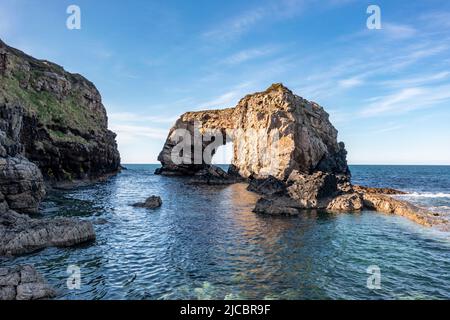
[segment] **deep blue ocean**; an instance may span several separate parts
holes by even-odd
[[[306,212],[298,217],[268,217],[255,214],[252,210],[258,196],[246,190],[246,184],[226,186],[204,186],[185,184],[182,179],[153,175],[156,165],[125,165],[128,169],[104,183],[69,191],[60,191],[50,194],[42,205],[42,216],[74,216],[94,221],[97,235],[96,242],[73,248],[51,248],[14,259],[1,261],[2,265],[33,263],[57,290],[59,299],[440,299],[450,299],[450,234],[418,225],[404,218],[367,211],[361,213],[333,215],[315,211]],[[403,198],[436,211],[450,214],[450,166],[351,166],[354,183],[369,186],[391,187],[411,192]],[[162,196],[164,206],[154,211],[129,206],[153,194]],[[81,273],[81,289],[69,290],[66,285],[68,265],[80,266]],[[369,266],[378,266],[382,275],[379,289],[367,288]]]

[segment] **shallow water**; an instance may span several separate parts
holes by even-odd
[[[105,183],[70,191],[59,192],[49,196],[43,204],[43,211],[46,216],[76,216],[96,222],[106,220],[106,224],[95,224],[97,240],[93,243],[74,248],[61,249],[51,248],[12,260],[2,260],[2,264],[30,263],[35,265],[52,285],[58,289],[60,299],[345,299],[397,299],[450,298],[450,235],[420,226],[403,218],[384,215],[367,211],[357,214],[330,215],[313,211],[298,217],[265,217],[251,213],[258,196],[245,190],[245,184],[226,186],[200,186],[185,184],[181,178],[170,178],[153,175],[155,165],[127,165],[128,169]],[[392,187],[414,192],[408,199],[441,210],[450,207],[450,167],[351,166],[354,182],[370,186]],[[164,206],[154,211],[131,207],[130,204],[144,199],[151,194],[161,195]],[[68,265],[78,265],[81,269],[81,290],[69,290],[66,285]],[[381,271],[381,289],[373,290],[367,288],[367,267],[377,264]]]

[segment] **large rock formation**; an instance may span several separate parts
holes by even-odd
[[[95,239],[94,229],[90,222],[73,219],[33,219],[21,214],[26,213],[36,213],[40,202],[45,194],[45,184],[74,183],[78,181],[95,181],[116,173],[120,168],[120,159],[115,139],[115,134],[107,129],[107,116],[99,93],[93,84],[78,74],[67,73],[62,67],[47,61],[38,60],[6,45],[0,39],[0,255],[15,255],[29,252],[50,246],[68,246]]]
[[[38,60],[6,45],[0,39],[0,111],[2,120],[9,125],[11,143],[15,146],[18,142],[24,147],[20,150],[14,147],[8,149],[22,155],[39,167],[45,180],[52,182],[96,179],[118,171],[120,167],[120,159],[115,139],[115,134],[107,129],[107,116],[98,91],[93,84],[80,75],[68,73],[61,67],[48,61]],[[0,155],[5,158],[5,153],[0,146]]]
[[[184,113],[171,130],[162,151],[159,156],[162,166],[156,173],[171,175],[198,175],[204,172],[211,172],[210,157],[202,157],[204,151],[211,149],[211,141],[218,145],[227,143],[225,136],[233,141],[234,153],[232,163],[228,175],[241,177],[251,181],[255,192],[264,189],[257,186],[262,183],[267,186],[272,183],[279,189],[275,194],[265,194],[266,198],[260,201],[257,207],[261,211],[264,203],[281,202],[280,195],[290,199],[289,206],[299,209],[310,208],[326,208],[328,203],[339,193],[342,186],[349,183],[350,175],[346,160],[346,151],[343,143],[337,142],[337,131],[330,122],[328,114],[318,104],[306,100],[294,94],[281,84],[274,84],[265,91],[246,96],[234,108]],[[173,157],[182,149],[181,162]],[[196,137],[203,137],[199,143],[195,144]],[[187,148],[180,148],[180,144],[187,144]],[[200,152],[196,154],[196,147]]]
[[[282,181],[286,180],[294,170],[302,174],[310,174],[321,171],[344,176],[348,176],[349,172],[346,161],[346,152],[343,143],[337,143],[337,130],[332,126],[324,109],[317,104],[306,100],[294,94],[281,84],[274,84],[265,91],[246,96],[234,108],[186,113],[181,116],[170,131],[168,138],[158,159],[162,164],[162,168],[157,172],[163,174],[171,174],[192,175],[210,165],[210,159],[197,158],[211,143],[210,135],[221,140],[218,145],[227,143],[226,139],[221,138],[226,136],[233,141],[234,153],[231,172],[245,178],[265,179],[271,176]],[[179,134],[181,128],[190,134],[191,138],[183,136],[184,142],[189,139],[194,151],[187,155],[183,155],[183,163],[173,163],[173,152],[180,139]],[[195,135],[205,137],[199,146],[193,144]],[[197,155],[195,151],[196,147],[201,150]]]
[[[306,209],[323,209],[332,212],[344,212],[359,211],[365,207],[386,213],[404,216],[424,225],[434,225],[447,223],[438,215],[386,195],[402,194],[403,192],[387,188],[378,189],[351,185],[344,144],[337,141],[337,131],[330,122],[328,115],[321,106],[297,96],[281,84],[274,84],[265,91],[246,96],[233,108],[185,113],[175,123],[158,158],[162,166],[156,173],[168,175],[181,175],[194,176],[196,181],[234,183],[238,177],[249,181],[248,190],[256,192],[262,195],[256,204],[254,212],[272,215],[296,215]],[[232,139],[234,148],[232,163],[227,173],[212,165],[210,160],[217,147],[228,142]]]

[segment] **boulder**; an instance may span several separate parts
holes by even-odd
[[[46,282],[40,274],[36,270],[33,266],[25,265],[23,266],[19,266],[4,268],[6,267],[0,267],[0,300],[29,300],[48,299],[56,296],[56,291],[50,286]]]
[[[364,206],[362,196],[358,193],[351,193],[349,194],[345,194],[338,196],[331,201],[327,206],[327,210],[335,212],[347,212],[358,211],[362,210]]]
[[[0,213],[0,256],[14,256],[28,253],[48,247],[56,246],[57,247],[67,247],[90,241],[95,240],[95,231],[91,222],[72,218],[33,219],[26,215],[17,213],[13,211],[9,211],[5,213]]]
[[[247,188],[248,191],[251,191],[259,194],[268,196],[285,194],[286,190],[286,186],[285,183],[270,175],[267,179],[250,179],[249,184]]]
[[[136,203],[132,205],[135,207],[152,209],[160,207],[162,205],[162,201],[160,197],[152,195],[145,200],[145,202],[141,203]]]
[[[295,201],[290,198],[285,196],[280,197],[275,196],[275,197],[264,198],[260,198],[257,202],[253,211],[255,213],[268,215],[275,216],[295,216],[299,214],[301,209]]]
[[[38,209],[38,206],[45,194],[45,188],[42,174],[37,166],[21,156],[14,157],[0,158],[0,193],[3,194],[3,199],[5,203],[10,209],[26,213],[36,213]],[[5,212],[7,207],[5,207],[0,212]],[[1,196],[0,201],[2,201]]]
[[[287,193],[291,199],[295,200],[298,204],[300,206],[305,209],[326,208],[328,204],[338,193],[338,181],[335,175],[319,171],[312,174],[302,174],[297,171],[293,171],[287,181]]]

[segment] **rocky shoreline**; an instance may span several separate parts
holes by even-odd
[[[115,139],[115,134],[107,129],[107,116],[98,91],[92,83],[80,75],[67,72],[61,67],[51,62],[36,59],[8,46],[0,40],[0,242],[0,257],[11,257],[25,254],[52,246],[65,247],[95,240],[95,230],[91,222],[74,218],[46,218],[39,215],[39,205],[49,188],[70,188],[104,180],[120,171],[120,157]],[[18,267],[11,269],[0,268],[0,299],[34,299],[49,298],[54,295],[54,291],[46,285],[32,266]],[[32,218],[28,214],[37,216]]]
[[[347,164],[345,144],[337,140],[337,131],[329,120],[329,116],[321,106],[298,96],[281,84],[274,84],[264,91],[246,96],[234,108],[186,113],[179,118],[171,130],[158,158],[162,165],[155,174],[187,177],[186,183],[220,185],[247,182],[249,190],[261,196],[254,208],[255,213],[270,215],[297,215],[309,209],[322,209],[333,213],[358,211],[368,209],[405,217],[425,226],[448,226],[448,222],[439,215],[392,197],[403,192],[388,188],[380,189],[352,185],[350,171]],[[0,41],[0,257],[14,257],[50,247],[66,247],[96,240],[95,230],[92,222],[74,218],[46,218],[39,214],[39,205],[48,190],[52,188],[67,189],[103,181],[121,171],[120,158],[114,133],[108,130],[108,119],[99,93],[93,84],[78,74],[67,73],[62,67],[47,61],[37,60],[7,45]],[[194,155],[183,155],[183,163],[174,163],[172,157],[177,143],[173,135],[180,129],[203,137],[221,134],[230,136],[234,142],[234,157],[228,173],[204,160],[195,162]],[[0,299],[14,299],[21,300],[51,298],[55,293],[32,266],[18,266],[11,268],[0,268]],[[162,206],[162,200],[156,195],[134,206],[154,209]],[[202,152],[209,147],[210,140],[200,142]],[[200,130],[196,132],[196,122],[201,122]],[[272,154],[273,149],[279,150],[276,155]],[[196,149],[192,143],[188,149]]]
[[[56,296],[56,291],[50,286],[46,282],[41,275],[37,272],[35,268],[26,264],[25,266],[18,266],[10,268],[0,268],[0,300],[29,300],[48,299]]]
[[[437,213],[433,213],[391,196],[405,194],[401,191],[388,188],[374,188],[352,185],[351,174],[346,161],[346,152],[344,143],[337,141],[337,131],[330,122],[328,115],[321,106],[298,96],[281,84],[273,84],[267,90],[246,96],[233,108],[185,113],[179,118],[169,132],[166,142],[158,158],[163,166],[154,173],[172,176],[187,176],[189,182],[212,184],[229,184],[242,181],[250,183],[247,189],[262,196],[257,202],[253,212],[269,215],[297,215],[308,209],[321,209],[331,213],[348,212],[356,212],[366,209],[402,216],[425,226],[436,226],[448,228],[448,222]],[[193,155],[184,157],[182,163],[173,163],[172,157],[178,141],[174,137],[177,130],[184,130],[192,136],[212,136],[218,132],[231,137],[234,143],[234,153],[232,163],[227,172],[206,162],[196,163]],[[276,143],[281,144],[282,151],[276,155],[278,161],[276,169],[271,168],[271,151]],[[209,142],[204,142],[200,145],[203,153],[209,146]],[[274,131],[280,134],[277,140],[273,139]],[[191,142],[188,150],[198,147]],[[196,128],[197,123],[201,124],[200,129]],[[259,130],[255,135],[255,128]]]

